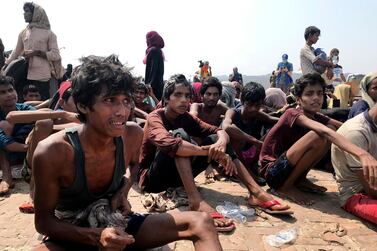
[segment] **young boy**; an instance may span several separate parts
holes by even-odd
[[[22,163],[25,157],[28,146],[25,142],[26,138],[34,126],[31,124],[19,124],[9,123],[6,119],[7,114],[12,111],[18,111],[35,110],[35,108],[29,105],[21,103],[16,103],[18,98],[14,86],[13,78],[0,75],[0,165],[3,175],[0,185],[0,196],[8,193],[10,188],[14,187],[11,172],[11,165]]]
[[[126,123],[130,112],[132,89],[135,80],[129,71],[114,61],[114,57],[104,58],[92,57],[83,59],[82,63],[72,77],[73,97],[79,113],[79,119],[84,123],[73,129],[59,132],[38,143],[33,160],[33,175],[35,179],[35,224],[37,231],[49,237],[34,250],[141,250],[158,246],[180,239],[188,239],[193,241],[195,250],[222,250],[213,223],[207,214],[195,212],[175,212],[163,214],[141,215],[132,213],[127,198],[128,193],[132,184],[125,175],[126,168],[137,168],[143,130],[134,123]]]
[[[177,74],[170,77],[166,83],[163,95],[166,106],[162,109],[156,110],[149,114],[144,129],[144,136],[141,151],[140,161],[139,184],[142,189],[147,192],[160,192],[172,187],[183,186],[188,196],[189,204],[191,210],[206,212],[214,216],[215,210],[201,197],[193,178],[206,169],[211,161],[215,161],[223,166],[226,174],[237,175],[249,191],[248,203],[252,206],[267,209],[274,213],[287,213],[288,205],[281,205],[257,185],[241,162],[228,146],[229,138],[225,131],[204,122],[188,113],[187,109],[191,100],[192,90],[190,85],[183,74]],[[230,222],[218,218],[215,222],[217,227],[230,226]],[[199,137],[201,141],[201,146],[191,143],[191,137]]]
[[[33,85],[29,84],[31,85],[26,85],[23,89],[23,100],[24,102],[31,101],[41,101],[41,96],[38,89],[35,85]]]
[[[241,92],[241,106],[231,109],[226,112],[225,118],[222,126],[229,135],[231,144],[241,161],[252,173],[259,185],[265,185],[265,180],[259,176],[257,164],[260,151],[263,141],[261,140],[263,128],[270,127],[278,121],[278,118],[271,116],[260,110],[265,98],[265,91],[263,86],[257,83],[251,82],[244,86]]]
[[[323,100],[323,95],[325,88],[325,83],[322,77],[318,74],[306,74],[296,81],[294,90],[299,108],[291,108],[286,111],[279,120],[277,124],[269,131],[263,143],[260,155],[261,168],[261,172],[270,187],[274,189],[277,193],[290,199],[298,203],[307,204],[313,203],[299,190],[320,193],[324,193],[326,188],[314,184],[307,179],[306,175],[315,164],[322,159],[329,149],[331,141],[343,150],[359,158],[364,165],[371,155],[365,154],[365,151],[354,145],[338,134],[330,127],[338,129],[341,123],[319,113]]]

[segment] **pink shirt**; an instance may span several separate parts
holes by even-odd
[[[51,72],[50,65],[48,61],[57,61],[61,59],[57,42],[57,38],[55,34],[50,30],[37,28],[36,27],[30,28],[28,27],[20,33],[18,39],[16,47],[6,62],[8,64],[18,57],[23,55],[26,50],[40,50],[46,52],[47,59],[38,56],[34,56],[29,59],[29,66],[27,79],[31,80],[44,81],[48,81],[51,77]]]

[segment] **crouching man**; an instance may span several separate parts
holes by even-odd
[[[126,167],[137,168],[140,147],[143,135],[142,129],[136,125],[126,123],[130,111],[132,87],[135,81],[129,71],[121,65],[115,57],[105,58],[96,57],[84,58],[82,64],[72,77],[72,93],[82,124],[74,128],[54,134],[39,143],[36,149],[33,160],[33,173],[35,180],[35,224],[37,231],[46,236],[45,241],[34,250],[137,250],[155,247],[181,239],[189,239],[193,241],[196,250],[222,250],[211,218],[206,213],[192,212],[181,212],[153,215],[140,215],[131,212],[127,197],[131,184],[125,175]]]

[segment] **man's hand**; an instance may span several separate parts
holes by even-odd
[[[78,120],[78,115],[77,113],[69,112],[65,111],[64,116],[63,116],[66,120],[71,122],[80,123],[79,118]]]
[[[135,242],[134,236],[126,234],[122,229],[110,227],[109,228],[105,228],[101,233],[100,239],[99,248],[102,251],[119,250],[123,250],[129,245]]]
[[[117,210],[117,209],[121,211],[123,215],[127,215],[131,213],[132,213],[131,206],[127,198],[127,194],[124,193],[123,189],[121,189],[112,197],[111,202],[111,206],[113,211]]]
[[[366,181],[367,181],[371,188],[376,190],[377,188],[377,160],[372,156],[368,153],[366,153],[361,155],[360,154],[360,159],[363,169],[363,174]]]
[[[213,160],[217,161],[218,160],[224,155],[226,148],[226,142],[219,139],[217,142],[211,145],[204,146],[200,147],[204,150],[208,150],[208,162],[212,161]]]
[[[224,170],[226,175],[231,176],[236,175],[238,174],[236,166],[233,161],[231,157],[227,154],[225,154],[222,158],[218,160],[218,162],[222,167],[223,165]]]
[[[43,57],[41,58],[46,58],[46,53],[40,50],[26,50],[24,53],[25,58],[29,59],[30,58],[34,56]]]

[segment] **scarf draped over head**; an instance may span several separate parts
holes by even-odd
[[[146,34],[147,48],[145,57],[143,61],[144,64],[146,64],[148,55],[153,48],[157,48],[161,49],[164,48],[164,41],[162,37],[155,31],[151,31]],[[163,52],[161,50],[163,59],[165,59],[164,56]]]
[[[44,9],[40,6],[34,3],[32,3],[34,7],[33,15],[32,20],[29,25],[30,28],[34,27],[37,28],[43,29],[50,30],[50,25],[49,20]]]
[[[377,79],[377,72],[373,72],[368,74],[362,79],[360,83],[362,100],[366,101],[371,109],[375,104],[375,101],[370,97],[367,91],[368,91],[367,85],[368,86],[376,77]]]

